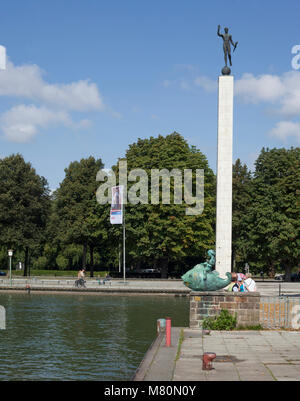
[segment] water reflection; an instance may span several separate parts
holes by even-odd
[[[0,331],[0,353],[1,357],[0,374],[0,380],[130,380],[149,346],[155,337],[157,319],[162,317],[171,316],[173,326],[188,326],[188,302],[187,298],[135,296],[103,296],[68,294],[11,294],[1,293],[0,298],[0,304],[6,308],[6,330]]]

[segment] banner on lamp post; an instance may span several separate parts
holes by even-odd
[[[123,193],[124,187],[122,186],[116,186],[112,187],[112,198],[110,214],[110,220],[111,224],[123,224]]]

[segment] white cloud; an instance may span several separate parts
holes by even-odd
[[[300,144],[300,122],[291,121],[292,118],[300,118],[300,71],[291,71],[283,74],[281,76],[268,74],[260,75],[256,77],[252,74],[244,74],[241,79],[237,80],[235,86],[235,94],[240,97],[246,102],[254,103],[258,103],[262,102],[271,106],[272,114],[286,119],[277,123],[274,128],[269,131],[269,135],[280,140],[285,141],[289,137],[294,137]]]
[[[78,123],[74,123],[66,111],[55,111],[48,109],[45,107],[37,107],[34,105],[19,105],[2,114],[0,118],[0,126],[6,138],[7,139],[14,142],[23,143],[30,141],[37,134],[40,129],[45,129],[53,125],[62,125],[71,128],[86,128],[89,124],[89,120],[82,120]]]
[[[26,99],[43,103],[49,105],[62,108],[66,110],[82,111],[97,110],[103,110],[105,107],[101,96],[95,83],[92,83],[87,80],[81,80],[76,82],[72,82],[68,84],[49,84],[43,78],[43,71],[36,65],[30,65],[14,66],[11,62],[7,62],[7,69],[0,74],[0,96],[9,96]]]
[[[282,140],[286,140],[287,138],[291,136],[296,138],[299,143],[300,143],[300,123],[289,121],[281,121],[276,124],[276,125],[269,133],[270,136],[275,137]]]
[[[300,72],[292,71],[283,74],[282,76],[272,75],[267,74],[256,77],[251,74],[244,74],[241,79],[237,80],[235,84],[235,94],[247,102],[257,103],[262,102],[268,102],[275,106],[274,110],[277,114],[287,116],[287,117],[300,116]]]
[[[0,96],[10,97],[20,99],[31,104],[20,104],[3,113],[0,117],[0,128],[6,138],[11,141],[18,142],[29,142],[42,129],[46,129],[51,126],[56,125],[61,125],[73,129],[83,129],[87,128],[91,125],[91,121],[85,118],[75,123],[70,113],[75,112],[105,111],[115,118],[119,118],[119,114],[107,108],[100,93],[96,84],[87,80],[81,80],[69,83],[49,83],[44,80],[44,72],[36,65],[27,65],[15,66],[12,62],[8,61],[6,70],[1,72],[0,77]]]
[[[256,103],[261,101],[266,102],[273,102],[277,100],[284,95],[285,91],[284,85],[280,77],[273,75],[266,74],[256,77],[249,73],[243,75],[241,79],[237,80],[235,84],[235,94],[243,98],[247,102],[251,102]]]

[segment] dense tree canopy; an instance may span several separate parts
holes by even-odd
[[[252,176],[246,165],[241,163],[240,159],[238,159],[233,166],[232,207],[233,214],[232,215],[232,259],[233,269],[243,268],[248,257],[249,251],[248,247],[250,242],[247,239],[247,226],[245,217],[249,211],[249,207],[251,206],[252,198]]]
[[[300,256],[300,148],[280,149],[263,149],[262,150],[255,164],[255,170],[252,185],[252,197],[251,204],[245,217],[245,223],[247,227],[248,256],[255,263],[259,262],[265,269],[273,274],[277,266],[285,270],[288,279],[290,276],[291,268],[299,264]]]
[[[25,276],[27,273],[27,267],[29,254],[29,250],[38,246],[40,242],[45,240],[44,231],[49,213],[50,205],[49,189],[46,179],[37,175],[30,163],[26,163],[20,154],[15,154],[0,160],[0,242],[2,246],[16,250],[24,249],[25,253]]]
[[[205,259],[207,250],[215,247],[215,202],[216,180],[204,154],[194,147],[189,145],[181,135],[175,132],[170,135],[139,139],[128,147],[124,158],[119,160],[113,169],[116,174],[116,183],[119,183],[120,163],[126,164],[127,170],[129,202],[126,206],[126,268],[155,267],[160,269],[163,276],[175,271],[179,274]],[[65,170],[65,177],[56,191],[50,196],[46,179],[37,175],[30,163],[25,162],[21,155],[17,154],[0,160],[0,257],[1,269],[7,261],[7,248],[15,249],[15,259],[25,262],[24,274],[29,273],[28,265],[35,269],[74,269],[87,265],[93,277],[94,268],[118,271],[122,239],[122,226],[111,225],[109,218],[110,205],[97,203],[96,192],[100,184],[96,179],[97,173],[104,167],[102,161],[93,157],[72,162]],[[252,271],[258,272],[262,270],[272,275],[278,270],[285,270],[288,279],[293,268],[299,267],[300,253],[300,148],[285,149],[262,149],[252,172],[238,159],[233,166],[233,207],[232,234],[233,268],[240,271],[248,261]],[[195,208],[201,186],[201,170],[204,175],[204,204],[197,213]],[[168,176],[166,188],[159,177],[164,171]],[[190,175],[190,181],[184,180],[187,170]],[[188,198],[186,188],[192,191]]]
[[[168,267],[173,269],[176,265],[181,269],[206,258],[206,250],[214,247],[215,198],[215,177],[208,165],[206,157],[197,149],[189,146],[182,136],[175,132],[165,137],[161,136],[155,138],[145,139],[131,145],[126,153],[126,157],[128,172],[137,168],[145,170],[148,178],[148,204],[128,205],[126,211],[127,247],[133,264],[159,267],[166,274]],[[151,173],[154,169],[160,170],[166,169],[170,172],[175,169],[182,173],[182,204],[174,204],[174,179],[170,179],[170,204],[163,204],[161,195],[158,204],[151,204],[153,192],[151,192]],[[204,169],[204,209],[202,213],[191,216],[186,214],[187,205],[184,196],[184,169],[191,169],[193,173],[194,195],[195,195],[195,175],[196,169]],[[160,182],[159,191],[162,195],[162,185]]]
[[[66,176],[55,193],[54,198],[54,214],[53,218],[57,220],[58,236],[63,245],[71,244],[78,245],[82,245],[83,251],[82,266],[86,269],[87,251],[89,245],[91,252],[91,266],[93,269],[93,249],[99,237],[99,226],[101,219],[95,224],[95,214],[98,207],[96,197],[97,184],[96,179],[97,172],[104,167],[101,159],[95,160],[92,156],[87,159],[83,159],[79,162],[73,162],[65,170]],[[76,255],[77,251],[76,247],[69,247],[65,249],[66,256],[73,257]],[[66,262],[61,257],[56,261],[63,267]]]

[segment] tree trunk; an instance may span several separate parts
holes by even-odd
[[[236,266],[235,254],[236,255],[235,249],[232,249],[232,253],[231,264],[231,272],[235,272],[236,270],[235,268]]]
[[[291,271],[292,269],[290,265],[285,265],[285,281],[286,281],[290,282],[291,280]]]
[[[84,244],[83,247],[83,251],[82,266],[85,270],[86,269],[87,253],[87,244]]]
[[[91,278],[94,277],[94,255],[93,251],[94,247],[92,246],[88,247],[90,248],[90,276]]]
[[[25,249],[25,253],[24,268],[24,277],[28,276],[27,275],[28,270],[29,254],[29,249],[27,246]]]
[[[160,265],[161,274],[161,278],[167,278],[168,276],[168,260],[167,258],[163,258],[163,260],[162,258],[159,265]]]
[[[270,264],[268,270],[268,274],[269,278],[274,278],[275,276],[275,267],[273,262],[270,262]]]

